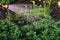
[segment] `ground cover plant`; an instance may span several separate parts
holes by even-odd
[[[25,25],[25,26],[21,27],[21,29],[22,31],[21,31],[22,32],[22,36],[23,36],[22,39],[23,40],[23,37],[24,37],[25,40],[59,40],[59,36],[60,34],[59,34],[60,32],[59,32],[60,31],[59,26],[58,26],[60,23],[57,22],[57,23],[54,21],[51,18],[48,17],[48,18],[47,17],[45,18],[40,19],[39,21],[33,22],[33,24],[32,25]],[[23,36],[25,34],[25,36]],[[38,30],[40,30],[38,31]]]
[[[33,5],[33,9],[28,10],[27,9],[23,11],[23,10],[22,11],[20,10],[21,11],[21,14],[20,14],[13,12],[10,10],[5,9],[5,12],[3,12],[2,11],[0,12],[0,40],[60,40],[60,20],[59,20],[59,16],[58,16],[59,14],[57,15],[57,13],[56,12],[57,10],[54,9],[52,13],[53,15],[51,16],[50,13],[51,13],[51,11],[53,8],[57,8],[57,7],[55,7],[56,6],[55,3],[57,3],[58,2],[58,0],[53,0],[53,1],[52,0],[44,0],[45,1],[45,3],[43,7],[40,7],[40,6],[34,6],[38,4],[41,5],[38,3]],[[9,0],[2,1],[2,0],[0,1],[2,4],[10,4],[10,2],[12,2],[13,0],[11,1]],[[55,21],[55,19],[52,18],[52,16],[56,16],[56,15],[58,16],[58,21]],[[31,2],[33,1],[37,2],[38,0],[29,0]],[[21,1],[25,1],[25,0],[17,0],[21,2]],[[2,17],[6,17],[1,20]],[[52,5],[55,5],[55,6],[52,7]],[[52,1],[51,3],[50,1]],[[5,15],[5,13],[7,14]],[[3,11],[4,11],[4,8]],[[46,4],[46,3],[48,3]],[[52,7],[52,8],[51,7]],[[59,8],[58,8],[59,9]],[[2,9],[1,9],[2,10]],[[54,14],[55,13],[55,14]],[[5,15],[5,16],[4,15]]]
[[[0,40],[18,40],[19,34],[19,29],[17,25],[15,25],[15,23],[9,21],[1,20],[0,21]]]
[[[0,3],[3,4],[11,4],[9,3],[14,2],[14,0],[0,0]]]
[[[44,17],[46,18],[41,18],[38,20],[33,22],[32,24],[28,24],[21,27],[18,27],[15,23],[7,21],[2,21],[4,20],[0,21],[0,30],[1,34],[0,35],[1,35],[0,39],[3,40],[9,40],[7,39],[12,40],[60,40],[59,36],[60,38],[60,21],[56,22],[55,21],[50,18],[52,17]],[[39,30],[39,31],[38,32],[38,30]],[[7,34],[6,35],[6,33],[7,33]]]

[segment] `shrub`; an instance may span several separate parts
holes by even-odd
[[[60,38],[60,22],[56,22],[49,17],[44,17],[46,18],[41,18],[41,19],[35,22],[34,22],[30,25],[26,25],[22,27],[21,28],[21,33],[20,37],[22,37],[19,39],[24,40],[22,39],[27,40],[60,40],[59,36]]]
[[[11,22],[7,21],[0,21],[0,40],[18,40],[20,31],[19,30],[18,26]]]
[[[9,3],[14,2],[14,0],[0,0],[0,3],[3,4],[11,4]]]
[[[20,26],[20,31],[18,27],[18,25],[17,27],[14,23],[7,21],[0,21],[0,40],[60,40],[60,21],[56,22],[55,21],[50,18],[52,17],[43,17],[45,18],[41,18],[38,20],[33,22],[33,23],[28,25],[28,24],[21,27]]]
[[[32,25],[34,26],[34,29],[39,37],[40,38],[42,39],[40,40],[59,40],[60,38],[59,39],[60,35],[59,37],[60,33],[59,35],[60,31],[59,27],[60,29],[59,25],[60,27],[60,22],[56,22],[51,19],[52,18],[47,17],[45,18],[44,18],[38,21],[33,23]],[[38,32],[38,30],[39,30],[39,31]]]

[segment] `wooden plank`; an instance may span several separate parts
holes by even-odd
[[[13,4],[9,5],[9,8],[8,9],[14,12],[17,12],[21,10],[30,9],[30,6],[32,5],[28,4]]]

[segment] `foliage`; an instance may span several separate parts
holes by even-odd
[[[0,3],[4,4],[8,4],[12,2],[16,2],[16,0],[4,0],[0,0]],[[42,0],[46,2],[46,3],[50,3],[50,1],[52,2],[52,0],[46,0]],[[36,2],[40,0],[27,0],[31,2],[34,1]],[[53,0],[53,2],[58,2],[60,0]],[[17,1],[21,2],[26,0],[17,0]]]
[[[3,4],[9,4],[15,0],[0,0],[0,3]]]
[[[9,20],[18,19],[20,16],[18,14],[14,13],[7,12],[6,19]]]
[[[19,39],[24,40],[22,39],[27,40],[59,40],[60,38],[59,39],[60,35],[59,37],[60,33],[60,29],[59,25],[60,27],[60,22],[55,22],[55,21],[50,18],[52,17],[47,17],[43,18],[39,18],[41,19],[37,21],[32,23],[33,24],[23,26],[22,28],[21,26],[21,33],[20,37],[22,37]]]
[[[19,30],[18,26],[13,23],[9,21],[0,20],[0,40],[17,40],[19,36]]]
[[[51,19],[52,18],[48,16],[43,18],[40,17],[40,19],[31,23],[32,24],[23,25],[25,26],[20,27],[20,30],[18,27],[18,25],[17,27],[14,23],[7,21],[0,21],[0,37],[1,35],[0,40],[60,40],[59,36],[60,38],[60,21],[56,22],[55,21]]]
[[[44,18],[38,21],[33,23],[34,29],[36,32],[37,30],[38,35],[41,39],[42,40],[59,40],[60,39],[59,36],[60,34],[57,33],[60,33],[60,28],[59,30],[60,21],[59,23],[54,21],[50,18]],[[39,30],[41,31],[38,31]],[[48,38],[47,39],[47,37],[48,37]]]
[[[7,19],[8,19],[7,21],[4,21],[3,20],[2,21],[0,20],[0,40],[60,40],[60,21],[57,22],[52,19],[50,16],[47,16],[42,18],[42,17],[39,17],[39,19],[35,21],[31,22],[31,24],[29,24],[27,23],[29,20],[32,20],[34,18],[30,19],[30,16],[34,16],[35,15],[35,16],[39,16],[40,15],[40,13],[42,11],[42,12],[47,13],[47,8],[45,4],[44,9],[42,9],[42,10],[40,8],[33,9],[29,11],[28,13],[30,12],[31,13],[31,15],[30,14],[27,17],[28,17],[27,19],[26,22],[24,22],[26,20],[18,21],[18,23],[17,24],[26,24],[21,27],[20,27],[20,30],[16,24],[9,21],[8,20],[12,20],[12,19],[20,18],[20,16],[15,14],[14,16],[13,15],[9,13],[7,14]],[[10,3],[10,1],[9,2],[8,1],[6,2],[6,0],[5,1],[1,2],[2,4],[9,4]],[[48,9],[50,10],[50,4],[48,5],[49,7]],[[48,0],[46,0],[46,3]],[[33,10],[35,10],[33,11]],[[37,13],[35,14],[35,13]],[[29,18],[29,20],[28,19]],[[57,1],[56,1],[57,2]],[[8,2],[8,3],[7,2]],[[40,10],[41,10],[41,11]],[[42,13],[41,13],[42,14]],[[35,20],[35,19],[34,20]],[[27,24],[26,23],[27,23]]]

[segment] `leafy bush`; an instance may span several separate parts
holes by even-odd
[[[6,19],[9,20],[18,19],[20,16],[19,15],[15,13],[7,12],[7,13],[6,17],[7,15]]]
[[[57,23],[50,18],[44,18],[38,21],[33,23],[34,29],[36,31],[38,36],[40,36],[38,37],[42,39],[40,40],[59,40],[59,39],[60,35],[59,37],[60,34],[57,33],[60,33],[60,30],[57,25],[60,24],[60,23]],[[39,31],[38,32],[38,30],[39,30]]]
[[[50,18],[52,17],[45,17],[47,18],[42,18],[39,20],[35,22],[34,22],[30,25],[26,25],[22,27],[21,28],[21,33],[20,37],[22,37],[19,39],[24,40],[22,39],[27,40],[60,40],[59,36],[60,38],[60,22],[55,22],[55,21]]]
[[[18,26],[11,22],[7,21],[0,21],[0,40],[18,40],[19,36],[19,31],[20,33]]]
[[[38,19],[40,20],[35,21],[31,24],[23,25],[25,26],[20,27],[20,31],[18,27],[18,25],[17,27],[14,23],[7,21],[0,21],[0,40],[60,40],[60,21],[56,22],[55,21],[50,18],[52,17],[47,17],[43,18]]]
[[[12,2],[14,2],[14,0],[0,0],[0,3],[3,4],[8,4]]]

